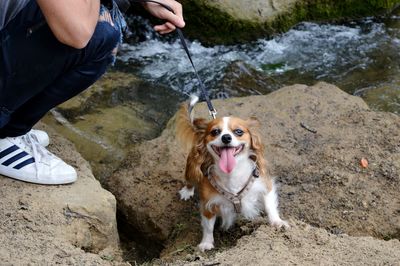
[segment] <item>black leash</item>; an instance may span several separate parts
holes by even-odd
[[[190,61],[198,80],[200,85],[200,87],[205,98],[209,111],[210,117],[211,115],[213,119],[216,119],[217,112],[215,108],[213,106],[210,99],[205,86],[200,77],[197,71],[193,62],[189,51],[182,32],[179,28],[176,28],[176,30],[178,34],[181,41],[181,43]]]
[[[176,28],[179,38],[184,49],[188,57],[193,68],[200,85],[200,87],[205,98],[209,111],[210,116],[214,119],[216,119],[217,112],[215,108],[213,106],[210,99],[205,86],[200,77],[196,68],[194,64],[189,50],[183,34],[181,30],[178,28]],[[158,4],[165,8],[169,11],[175,14],[171,7],[162,3],[152,0],[130,0],[133,2],[143,3],[146,2],[150,2]]]

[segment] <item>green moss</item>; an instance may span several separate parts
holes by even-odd
[[[257,23],[244,20],[237,20],[227,13],[222,12],[218,9],[210,6],[203,1],[195,1],[185,0],[181,1],[184,7],[184,11],[186,23],[186,26],[184,30],[186,34],[192,38],[201,40],[202,42],[207,44],[224,43],[235,43],[246,40],[255,39],[266,31]]]
[[[223,12],[217,8],[211,6],[204,0],[181,0],[184,7],[186,24],[185,33],[192,38],[200,40],[205,44],[228,44],[244,42],[254,40],[260,37],[268,37],[277,33],[286,31],[296,24],[302,21],[327,21],[344,20],[357,18],[374,15],[380,15],[390,11],[400,4],[400,0],[343,0],[339,1],[329,0],[311,0],[299,2],[289,11],[274,17],[271,21],[263,22],[236,19],[227,13]]]
[[[279,62],[279,63],[263,64],[262,63],[261,67],[265,72],[273,72],[280,68],[283,68],[285,66],[285,62]]]

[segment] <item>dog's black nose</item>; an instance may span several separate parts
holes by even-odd
[[[226,134],[222,135],[221,139],[224,144],[229,144],[232,140],[232,138],[230,134]]]

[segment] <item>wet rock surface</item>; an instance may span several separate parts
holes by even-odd
[[[398,241],[385,242],[375,239],[356,237],[361,236],[371,236],[381,239],[400,238],[400,198],[398,193],[400,168],[400,118],[395,114],[371,111],[361,98],[350,95],[327,83],[319,83],[313,86],[296,85],[280,89],[265,96],[253,96],[214,102],[220,116],[233,115],[244,118],[255,116],[260,120],[263,139],[271,172],[280,186],[280,207],[283,218],[290,219],[294,224],[298,220],[320,228],[318,232],[327,236],[329,232],[340,236],[329,235],[326,241],[341,244],[340,234],[345,233],[353,237],[345,237],[346,244],[337,248],[342,252],[359,239],[360,243],[366,240],[371,245],[398,245]],[[107,180],[107,187],[116,196],[121,214],[130,226],[165,248],[162,253],[163,259],[172,259],[194,253],[200,237],[199,215],[196,200],[185,202],[179,201],[177,193],[181,187],[186,155],[180,147],[174,136],[174,119],[172,119],[160,137],[139,144],[132,149],[120,169]],[[252,229],[250,223],[239,222],[233,231],[226,233],[216,230],[217,246],[223,249],[236,245],[232,240],[253,233],[249,241],[259,234],[265,234],[279,242],[289,236],[279,233],[269,233],[272,228],[264,226],[266,220],[262,220]],[[208,117],[204,106],[196,108],[197,116]],[[376,253],[383,258],[387,255],[386,250],[378,248]],[[363,157],[370,162],[366,168],[359,163]],[[306,235],[299,245],[308,245]],[[361,250],[354,250],[354,254],[362,257]],[[287,252],[288,244],[284,245],[280,252]],[[299,251],[292,250],[293,257]],[[288,262],[281,259],[280,263]]]
[[[59,106],[44,118],[45,123],[50,125],[73,142],[81,154],[91,163],[95,176],[101,181],[115,170],[124,158],[127,149],[140,141],[156,138],[176,109],[179,98],[177,94],[168,90],[162,86],[140,80],[136,76],[126,72],[115,70],[109,72],[87,90]]]
[[[399,90],[400,81],[394,80],[392,82],[371,88],[367,90],[362,90],[358,92],[364,99],[370,103],[371,108],[382,110],[386,110],[400,115],[400,88]]]

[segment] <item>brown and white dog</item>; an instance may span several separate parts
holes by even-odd
[[[266,162],[264,158],[264,148],[257,130],[259,123],[255,118],[245,120],[235,117],[228,117],[218,118],[211,121],[202,118],[192,119],[191,111],[199,98],[192,96],[191,103],[182,105],[177,116],[177,138],[187,145],[190,149],[187,159],[185,174],[187,185],[179,191],[181,199],[186,200],[193,196],[195,186],[200,194],[201,216],[201,222],[203,229],[203,236],[201,242],[198,246],[201,251],[209,250],[214,248],[214,242],[213,231],[217,215],[222,218],[222,228],[227,229],[232,225],[239,214],[248,219],[253,219],[265,211],[268,215],[270,224],[276,227],[289,227],[288,223],[280,218],[278,211],[278,200],[275,186],[272,179],[266,173]]]

